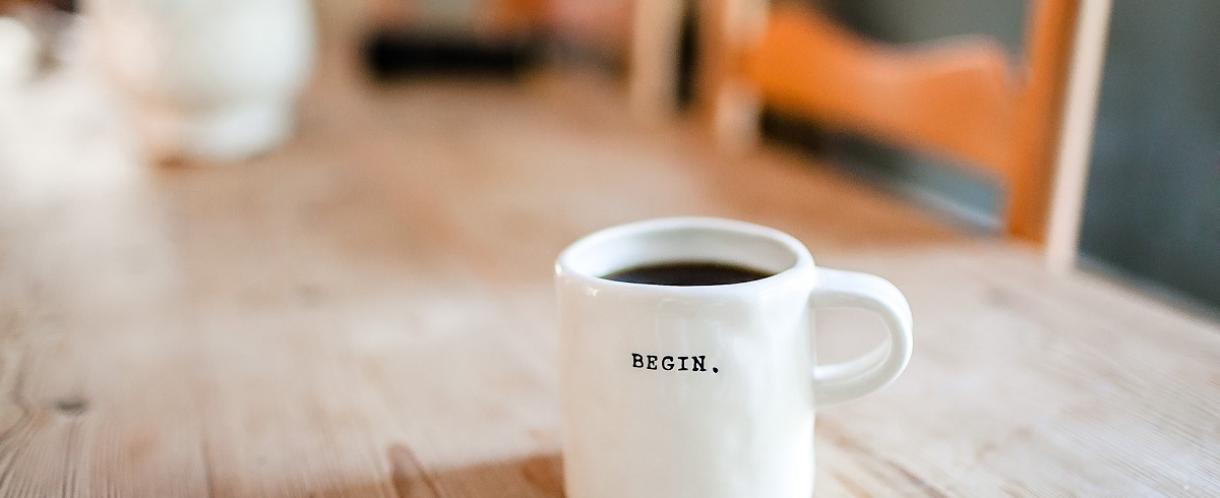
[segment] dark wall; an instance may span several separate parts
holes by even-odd
[[[1220,3],[1216,0],[1166,0],[1154,2],[1119,0],[1115,1],[1090,171],[1081,250],[1089,258],[1220,307]]]

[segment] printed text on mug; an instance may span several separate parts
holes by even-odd
[[[682,371],[704,372],[708,371],[705,365],[706,356],[702,355],[698,356],[669,356],[647,355],[636,353],[632,353],[632,367],[649,370]],[[711,373],[718,373],[719,369],[716,367],[711,367]]]

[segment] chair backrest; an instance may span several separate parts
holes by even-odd
[[[1025,41],[1024,60],[1012,62],[996,41],[983,37],[959,37],[917,47],[894,47],[864,40],[841,28],[815,10],[788,5],[768,9],[765,2],[754,0],[716,0],[702,4],[702,99],[707,115],[725,140],[742,141],[726,134],[752,133],[748,127],[724,126],[751,114],[740,107],[753,105],[749,99],[733,98],[730,94],[744,90],[768,105],[812,119],[830,127],[867,134],[900,145],[945,155],[989,174],[1003,185],[1006,199],[1004,222],[1006,233],[1025,239],[1042,242],[1047,220],[1057,134],[1079,0],[1033,0]]]

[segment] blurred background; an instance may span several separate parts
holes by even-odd
[[[658,119],[690,128],[713,128],[718,80],[736,78],[735,67],[719,67],[759,43],[748,35],[712,33],[717,2],[662,2],[634,8],[629,1],[533,0],[434,1],[376,0],[342,5],[270,0],[232,8],[184,0],[159,4],[121,0],[89,2],[7,1],[0,33],[7,118],[26,125],[53,126],[35,115],[53,113],[55,104],[20,105],[64,73],[87,72],[88,84],[106,88],[126,117],[119,121],[134,133],[125,139],[151,164],[196,160],[234,162],[265,153],[292,139],[298,95],[309,84],[315,89],[305,100],[341,92],[317,90],[326,78],[359,80],[358,88],[381,88],[421,81],[491,81],[505,85],[526,85],[546,74],[581,74],[580,85],[596,87],[596,99],[626,104],[640,127],[656,126]],[[1103,54],[1081,62],[1085,90],[1071,98],[1086,101],[1084,131],[1073,135],[1087,150],[1069,165],[1084,178],[1077,205],[1062,207],[1080,220],[1064,225],[1071,260],[1207,314],[1220,305],[1220,167],[1216,144],[1220,135],[1219,68],[1210,52],[1220,44],[1220,8],[1201,0],[1176,0],[1156,5],[1118,1],[1104,13],[1110,32],[1093,35]],[[758,126],[767,141],[806,151],[815,167],[839,168],[858,180],[909,200],[909,209],[920,209],[972,231],[1004,233],[1012,203],[1006,175],[970,164],[972,153],[955,154],[926,136],[909,139],[862,113],[796,98],[755,101]],[[983,52],[959,54],[964,72],[987,66],[968,60],[990,49],[1000,49],[1010,77],[1049,72],[1046,119],[1014,125],[1020,128],[1046,128],[1047,138],[1028,148],[1045,150],[1025,170],[1039,170],[1040,203],[1049,206],[1069,81],[1075,24],[1054,40],[1064,60],[1026,69],[1040,27],[1027,2],[1018,0],[900,2],[899,0],[779,2],[778,7],[800,5],[835,24],[848,44],[859,43],[915,58],[949,44],[979,42]],[[45,129],[47,142],[32,142],[12,132],[1,136],[11,166],[43,153],[36,149],[62,147],[60,132]],[[739,11],[726,23],[759,24],[761,2],[726,2]],[[837,71],[876,72],[876,61],[865,55]],[[804,54],[811,72],[835,52]],[[315,118],[343,127],[342,108]],[[880,98],[859,89],[859,106]],[[1089,99],[1099,99],[1093,131]],[[1076,24],[1077,11],[1057,14]],[[1029,238],[1042,241],[1042,222]],[[1090,64],[1101,73],[1089,84]]]
[[[805,241],[820,263],[884,275],[907,294],[916,316],[917,353],[903,379],[867,402],[819,414],[819,493],[986,496],[1021,482],[1021,495],[1127,495],[1215,489],[1217,324],[1220,308],[1220,6],[1215,0],[810,0],[0,0],[0,393],[0,446],[0,496],[11,481],[30,495],[69,494],[102,482],[106,495],[386,496],[529,496],[559,495],[557,345],[550,278],[555,254],[585,233],[619,223],[672,214],[725,216],[777,227]],[[881,335],[869,317],[829,312],[818,315],[820,358],[847,358]]]

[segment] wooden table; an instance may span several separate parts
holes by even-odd
[[[898,383],[857,403],[825,409],[817,422],[818,490],[822,496],[1159,495],[1220,495],[1220,328],[1093,276],[1048,274],[1034,251],[949,227],[791,151],[764,150],[741,159],[721,159],[683,125],[642,129],[624,118],[619,99],[595,78],[539,76],[519,84],[439,81],[372,89],[351,78],[323,79],[306,104],[301,136],[287,147],[244,165],[142,166],[102,94],[85,69],[67,69],[0,100],[0,377],[0,496],[560,496],[556,346],[550,283],[551,260],[564,245],[590,230],[629,220],[672,214],[724,215],[779,227],[806,241],[822,264],[884,274],[907,292],[916,316],[916,354]],[[880,335],[880,323],[846,312],[821,316],[820,352],[827,360],[850,355]]]

